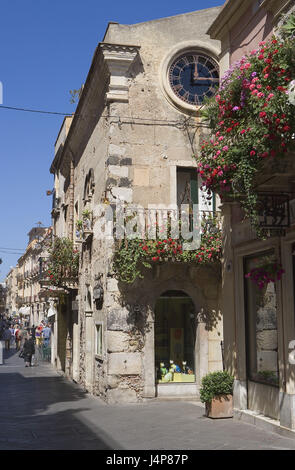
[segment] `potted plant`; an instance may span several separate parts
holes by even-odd
[[[91,227],[92,223],[91,218],[92,220],[92,211],[90,211],[87,209],[85,209],[82,213],[83,222],[84,232],[86,232],[91,231]]]
[[[83,220],[79,219],[76,222],[76,241],[80,241],[82,240],[83,226]]]
[[[200,392],[200,400],[206,404],[206,416],[212,418],[229,418],[233,416],[233,407],[232,398],[234,378],[226,371],[218,371],[210,373],[203,377]]]

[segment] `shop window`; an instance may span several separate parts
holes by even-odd
[[[96,323],[96,338],[95,351],[96,355],[101,356],[103,355],[103,338],[102,333],[103,327],[101,323]]]
[[[195,382],[195,363],[194,359],[195,353],[195,337],[194,306],[191,298],[182,292],[174,291],[169,291],[161,296],[157,302],[155,310],[155,358],[157,381],[159,383]]]
[[[274,385],[278,385],[279,381],[278,358],[277,306],[276,286],[273,281],[260,286],[249,278],[245,278],[246,322],[246,346],[248,379],[258,382]],[[268,252],[245,258],[245,276],[258,266],[262,271],[267,264],[273,262],[274,258],[273,252]]]

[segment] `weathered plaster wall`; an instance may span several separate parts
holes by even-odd
[[[195,307],[204,310],[206,318],[202,323],[208,346],[205,369],[201,373],[222,368],[220,342],[222,331],[220,320],[219,291],[219,276],[205,270],[191,274],[193,279],[187,280],[187,267],[172,265],[161,271],[159,279],[153,278],[151,273],[147,272],[147,280],[138,283],[130,289],[114,280],[111,262],[113,250],[112,242],[99,239],[98,205],[106,196],[114,203],[118,198],[147,207],[149,203],[161,203],[165,205],[176,202],[176,166],[196,166],[192,156],[198,145],[199,133],[195,133],[194,150],[189,137],[197,129],[188,129],[182,124],[187,117],[168,102],[162,90],[161,79],[161,65],[170,48],[186,41],[197,42],[216,52],[218,42],[210,40],[205,32],[213,18],[220,9],[216,8],[142,24],[127,26],[110,24],[104,42],[140,46],[139,55],[128,71],[129,103],[116,102],[104,103],[103,94],[96,91],[100,84],[107,90],[107,80],[104,67],[99,62],[104,80],[100,80],[99,70],[92,72],[94,77],[88,92],[92,97],[85,100],[84,111],[87,116],[93,109],[93,96],[97,96],[98,113],[96,120],[90,120],[88,127],[81,121],[82,144],[78,144],[80,133],[76,130],[73,140],[78,151],[75,155],[75,204],[79,207],[75,218],[80,218],[83,208],[87,207],[94,212],[94,231],[92,241],[81,246],[81,261],[79,281],[80,337],[80,372],[79,381],[90,391],[101,396],[111,403],[122,402],[135,402],[147,395],[148,370],[155,366],[145,358],[154,358],[152,328],[154,304],[163,291],[169,288],[189,290],[188,294],[199,299]],[[86,311],[87,284],[92,292],[96,282],[94,277],[101,272],[104,291],[104,301],[102,309],[93,304],[91,311]],[[102,324],[104,333],[103,357],[95,355],[95,325],[98,321]],[[83,197],[85,178],[92,167],[95,184],[93,196],[85,203]],[[135,305],[140,305],[140,311],[136,312]],[[196,123],[193,117],[190,123]],[[104,194],[107,188],[112,190]]]

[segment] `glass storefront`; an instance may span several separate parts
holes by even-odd
[[[195,382],[195,363],[194,359],[195,353],[195,323],[194,306],[191,298],[182,292],[176,291],[169,291],[162,295],[157,302],[155,312],[155,359],[157,383],[190,383]]]
[[[269,268],[275,261],[273,252],[268,252],[245,258],[245,287],[246,309],[246,343],[247,361],[248,379],[257,382],[275,385],[279,384],[278,356],[277,308],[276,287],[274,282],[266,282],[267,277],[265,277],[265,281],[261,281],[264,275],[270,277],[269,272]]]

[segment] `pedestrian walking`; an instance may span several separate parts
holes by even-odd
[[[39,326],[38,326],[35,331],[35,335],[36,345],[37,347],[41,346],[43,341],[42,332],[42,328]]]
[[[35,328],[36,328],[34,324],[33,324],[31,328],[30,329],[30,333],[32,336],[35,341]]]
[[[22,338],[22,333],[21,329],[19,325],[18,324],[15,330],[15,346],[17,351],[21,350],[20,349]]]
[[[9,329],[10,329],[11,335],[10,346],[13,347],[15,343],[15,329],[12,324]]]
[[[11,332],[8,326],[7,325],[4,331],[3,338],[5,342],[5,348],[6,350],[10,350],[10,347],[11,335],[12,337]]]
[[[48,347],[50,343],[51,333],[51,328],[47,325],[43,328],[42,333],[42,335],[44,343],[45,346]]]
[[[34,341],[31,335],[29,333],[28,336],[25,338],[22,350],[22,355],[24,359],[25,363],[25,367],[31,367],[32,365],[32,357],[35,352],[35,348]]]
[[[18,349],[19,351],[22,347],[24,341],[27,336],[27,333],[23,326],[24,325],[20,325],[20,329],[19,329],[17,337],[18,339]]]

